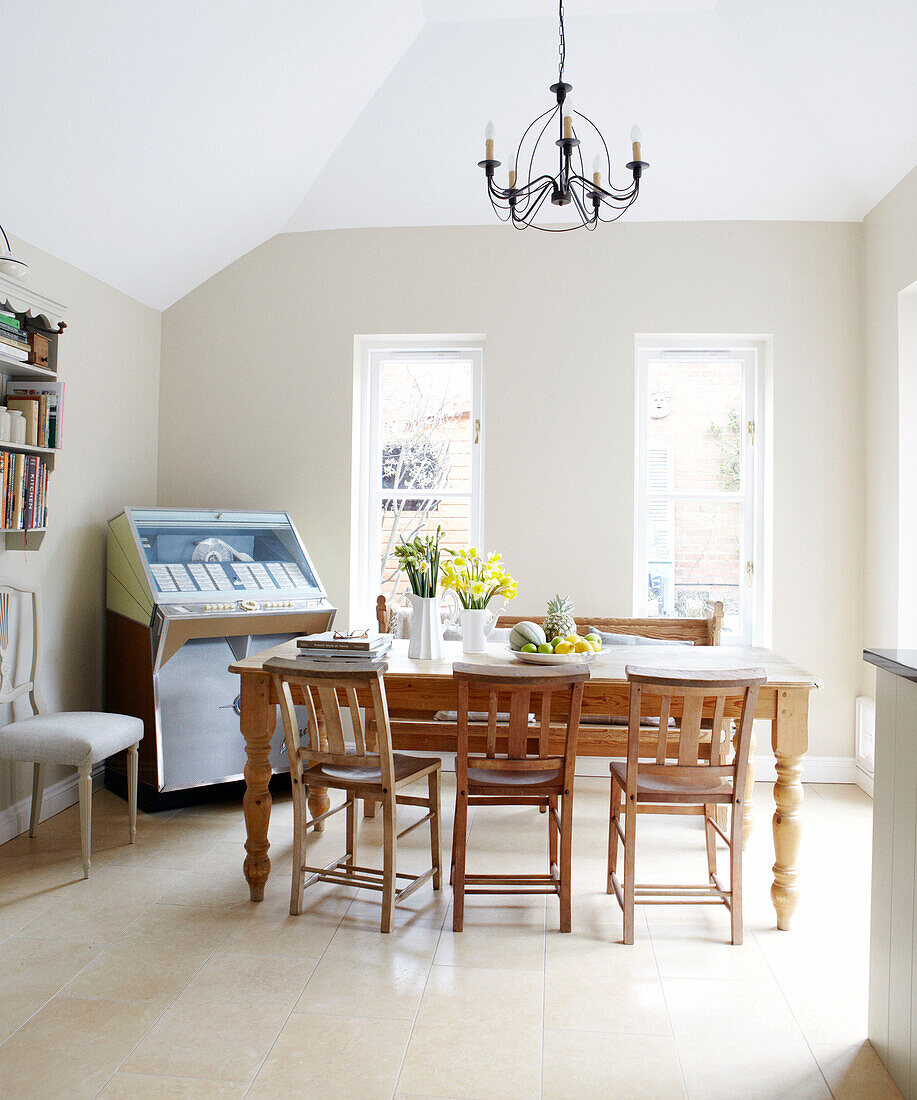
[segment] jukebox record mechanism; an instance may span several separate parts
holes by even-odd
[[[238,561],[249,562],[253,560],[251,555],[238,551],[222,538],[208,537],[196,543],[192,555],[192,561],[210,563]]]

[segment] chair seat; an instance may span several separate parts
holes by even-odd
[[[648,773],[638,767],[637,780],[637,802],[644,802],[702,804],[720,802],[727,803],[732,801],[732,780],[728,777],[683,776],[674,772],[670,774]],[[627,776],[627,763],[615,761],[610,764],[610,771],[622,788],[626,788]]]
[[[0,729],[0,758],[35,763],[79,766],[96,763],[140,741],[144,732],[143,722],[137,717],[100,712],[61,712],[38,715],[8,724]]]
[[[468,780],[469,794],[478,791],[488,793],[500,793],[508,790],[512,793],[521,794],[557,793],[562,785],[561,769],[556,767],[534,771],[530,770],[514,769],[510,766],[496,770],[470,767],[468,769]]]
[[[381,794],[382,786],[381,768],[377,768],[319,763],[304,770],[303,779],[306,784],[315,783],[340,789],[354,787],[377,787]],[[417,757],[401,753],[393,753],[395,782],[400,783],[412,776],[420,777],[441,766],[441,760],[435,758]]]

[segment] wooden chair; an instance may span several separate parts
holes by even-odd
[[[742,908],[742,832],[748,755],[758,688],[767,681],[762,669],[748,669],[704,672],[657,670],[629,666],[625,669],[630,688],[627,762],[612,762],[607,891],[614,892],[624,914],[624,943],[634,944],[634,904],[723,903],[730,910],[732,943],[741,945],[743,933]],[[708,873],[707,884],[635,884],[636,823],[638,811],[668,814],[698,814],[704,817]],[[659,714],[658,740],[655,762],[646,764],[639,759],[641,719],[645,713]],[[726,749],[722,732],[727,698],[741,696],[732,762],[724,764]],[[717,876],[715,836],[719,835],[730,851],[730,879],[728,891]],[[624,888],[616,875],[619,838],[624,844]],[[730,806],[729,835],[717,820],[716,807]],[[704,745],[702,730],[705,713],[713,716],[710,742]],[[672,754],[670,716],[679,724],[674,760],[669,760]],[[621,823],[622,798],[625,802],[623,829]]]
[[[584,681],[590,677],[588,665],[543,666],[536,675],[524,666],[489,669],[483,665],[456,663],[452,671],[458,685],[458,735],[456,763],[456,799],[453,848],[453,932],[463,931],[465,894],[556,893],[560,900],[560,931],[571,931],[571,866],[574,763]],[[469,805],[535,805],[548,810],[548,874],[502,875],[466,874],[467,816]],[[468,754],[469,709],[488,711],[486,754]],[[548,755],[552,703],[556,714],[562,710],[564,722],[564,754]],[[498,755],[498,714],[501,710],[509,714],[508,726],[500,727],[502,752]],[[529,726],[529,714],[535,707],[541,721],[538,727]]]
[[[133,845],[136,833],[138,746],[144,734],[143,721],[133,716],[98,712],[75,712],[41,713],[38,689],[41,621],[40,590],[4,582],[0,587],[0,704],[10,704],[27,693],[33,715],[0,727],[0,759],[33,763],[33,780],[29,836],[35,838],[40,820],[43,792],[43,769],[47,764],[77,767],[81,837],[81,850],[84,878],[89,878],[91,861],[91,809],[93,765],[122,750],[127,749],[129,840]],[[30,618],[31,664],[29,679],[17,684],[13,682],[13,666],[17,649],[13,619],[23,623]],[[23,614],[20,609],[24,606],[29,609]]]
[[[440,760],[393,753],[382,671],[330,671],[315,665],[290,670],[287,663],[274,660],[264,666],[272,671],[284,727],[291,774],[294,814],[294,848],[290,913],[301,914],[305,887],[319,881],[377,890],[382,892],[381,932],[391,932],[395,906],[433,877],[433,890],[441,889],[440,828]],[[383,871],[357,865],[356,799],[370,797],[382,803],[384,832]],[[305,845],[308,829],[344,808],[346,812],[346,854],[319,868],[305,864]],[[430,822],[432,867],[419,876],[396,873],[396,841],[426,822]],[[345,792],[345,802],[307,821],[306,816],[310,782]],[[396,806],[423,807],[428,813],[398,833]],[[307,746],[302,746],[293,697],[293,686],[308,709]],[[340,705],[341,696],[346,701],[356,742],[352,752],[345,743]],[[366,703],[366,721],[374,723],[378,752],[368,751],[358,692]],[[401,795],[396,792],[426,776],[428,781],[428,797]],[[410,880],[398,891],[397,879]]]

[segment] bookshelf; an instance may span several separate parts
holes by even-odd
[[[7,399],[7,386],[11,379],[34,380],[36,390],[40,390],[42,382],[58,383],[58,344],[60,336],[66,327],[64,317],[67,307],[33,289],[27,284],[0,273],[0,311],[16,314],[20,322],[30,322],[40,328],[49,342],[47,366],[21,362],[10,356],[4,355],[0,344],[0,397],[5,406]],[[0,467],[14,458],[18,461],[31,460],[31,468],[37,468],[32,456],[37,456],[47,471],[47,495],[50,500],[50,484],[59,448],[26,444],[0,440]],[[40,548],[48,526],[36,526],[25,529],[5,527],[0,527],[0,547],[9,550],[32,550]],[[5,523],[4,502],[0,501],[0,523]],[[45,523],[50,522],[50,509]]]

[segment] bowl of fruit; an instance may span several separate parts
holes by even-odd
[[[510,631],[509,648],[515,658],[526,663],[555,665],[569,663],[582,663],[592,661],[603,647],[600,635],[593,633],[582,636],[578,634],[572,614],[572,604],[568,597],[555,596],[549,603],[543,626],[531,621],[518,622]]]

